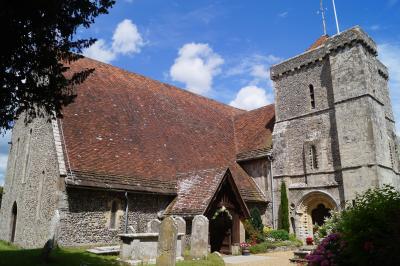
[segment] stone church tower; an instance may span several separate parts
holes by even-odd
[[[301,239],[312,235],[313,224],[320,224],[329,209],[339,209],[352,200],[356,195],[370,188],[388,184],[398,187],[400,183],[399,168],[399,144],[396,137],[394,119],[388,89],[388,70],[377,58],[377,47],[373,40],[358,27],[356,27],[331,37],[323,36],[307,52],[271,67],[271,77],[275,84],[276,114],[276,121],[273,134],[273,165],[275,205],[275,218],[278,213],[280,196],[279,191],[281,182],[285,181],[288,187],[289,207],[291,228]]]

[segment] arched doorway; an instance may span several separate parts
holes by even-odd
[[[13,243],[15,239],[16,228],[17,216],[17,205],[15,201],[12,208],[11,223],[11,235],[10,242]]]
[[[232,232],[233,218],[229,210],[226,210],[221,212],[214,217],[210,221],[210,240],[211,252],[217,251],[220,252],[230,252],[230,247],[232,240]]]
[[[330,211],[330,209],[326,208],[324,204],[320,203],[322,204],[318,204],[317,208],[313,209],[311,212],[312,221],[313,225],[317,225],[320,226],[324,224],[325,219],[331,216]]]
[[[296,235],[301,239],[305,240],[309,236],[313,236],[314,232],[315,225],[320,226],[324,224],[325,218],[330,217],[330,211],[338,208],[338,206],[333,198],[328,194],[324,192],[320,191],[317,191],[306,194],[301,200],[296,209],[296,224],[298,225],[296,229]]]

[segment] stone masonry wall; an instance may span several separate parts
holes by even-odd
[[[101,191],[81,189],[67,189],[67,208],[62,212],[59,239],[59,243],[63,246],[96,245],[107,245],[119,243],[119,239],[118,234],[123,233],[125,224],[125,212],[126,202],[124,192]],[[133,227],[136,232],[146,232],[146,226],[148,221],[157,217],[157,213],[165,209],[172,199],[169,197],[151,194],[137,194],[129,193],[129,208],[128,225]],[[118,210],[116,214],[117,220],[115,229],[110,229],[110,217],[112,201],[116,201],[118,206]]]
[[[376,57],[376,45],[360,28],[356,27],[331,38],[322,46],[293,58],[271,68],[271,76],[274,81],[276,97],[276,122],[273,134],[273,172],[274,176],[275,212],[278,213],[280,196],[279,191],[282,180],[287,183],[294,219],[301,217],[302,213],[296,213],[303,197],[314,194],[328,202],[334,202],[341,206],[347,201],[353,199],[357,193],[361,193],[369,188],[388,183],[399,187],[399,144],[395,134],[394,121],[387,84],[387,69]],[[317,167],[312,167],[310,152],[311,145],[316,148]],[[311,108],[310,83],[314,87],[315,108]],[[310,231],[301,224],[303,232]]]
[[[52,234],[51,229],[54,228],[51,221],[56,217],[56,212],[58,199],[57,192],[60,183],[56,153],[53,135],[52,123],[47,122],[46,118],[36,119],[31,123],[26,126],[22,118],[16,122],[12,134],[12,144],[9,156],[4,191],[3,201],[0,212],[0,238],[6,241],[10,241],[11,235],[11,221],[13,204],[17,203],[17,216],[15,240],[15,244],[27,248],[38,247],[43,246]]]

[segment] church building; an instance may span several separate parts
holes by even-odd
[[[76,101],[63,109],[63,117],[50,122],[45,118],[38,118],[26,125],[22,118],[15,122],[8,161],[3,200],[0,211],[0,238],[27,248],[43,246],[48,239],[55,237],[60,245],[67,246],[116,244],[120,241],[118,235],[129,230],[145,233],[147,223],[152,219],[174,215],[184,217],[189,235],[193,216],[203,214],[210,220],[210,244],[212,250],[229,250],[231,245],[244,241],[243,221],[250,216],[250,210],[256,206],[261,212],[264,225],[277,228],[281,182],[286,182],[289,201],[289,215],[292,233],[302,240],[313,234],[313,224],[322,224],[330,210],[339,210],[365,190],[387,184],[400,188],[400,153],[389,93],[387,68],[377,59],[377,47],[373,40],[358,26],[331,37],[323,36],[304,53],[271,67],[270,71],[275,90],[275,103],[252,111],[245,111],[86,57],[71,65],[72,72],[86,68],[95,68],[94,73],[83,83],[78,86]],[[222,224],[215,220],[215,214],[222,210],[229,212],[230,220]]]

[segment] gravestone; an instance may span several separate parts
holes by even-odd
[[[178,230],[178,234],[184,234],[185,236],[186,232],[186,221],[180,216],[176,216],[174,217],[176,224],[177,222]]]
[[[208,247],[209,243],[208,239],[209,235],[209,222],[207,218],[205,216],[201,215],[196,215],[193,220],[192,224],[191,245],[190,254],[193,258],[198,259],[204,258],[207,257],[208,251]]]
[[[174,218],[178,228],[178,234],[183,234],[183,236],[181,238],[181,254],[177,254],[183,257],[185,249],[186,245],[186,222],[183,218],[179,216],[175,216]]]
[[[150,233],[159,233],[161,222],[161,221],[157,219],[154,219],[150,220],[147,224],[147,232]]]
[[[174,219],[170,216],[162,221],[160,228],[158,243],[156,263],[157,266],[175,266],[176,260],[176,251],[178,232],[178,227]]]

